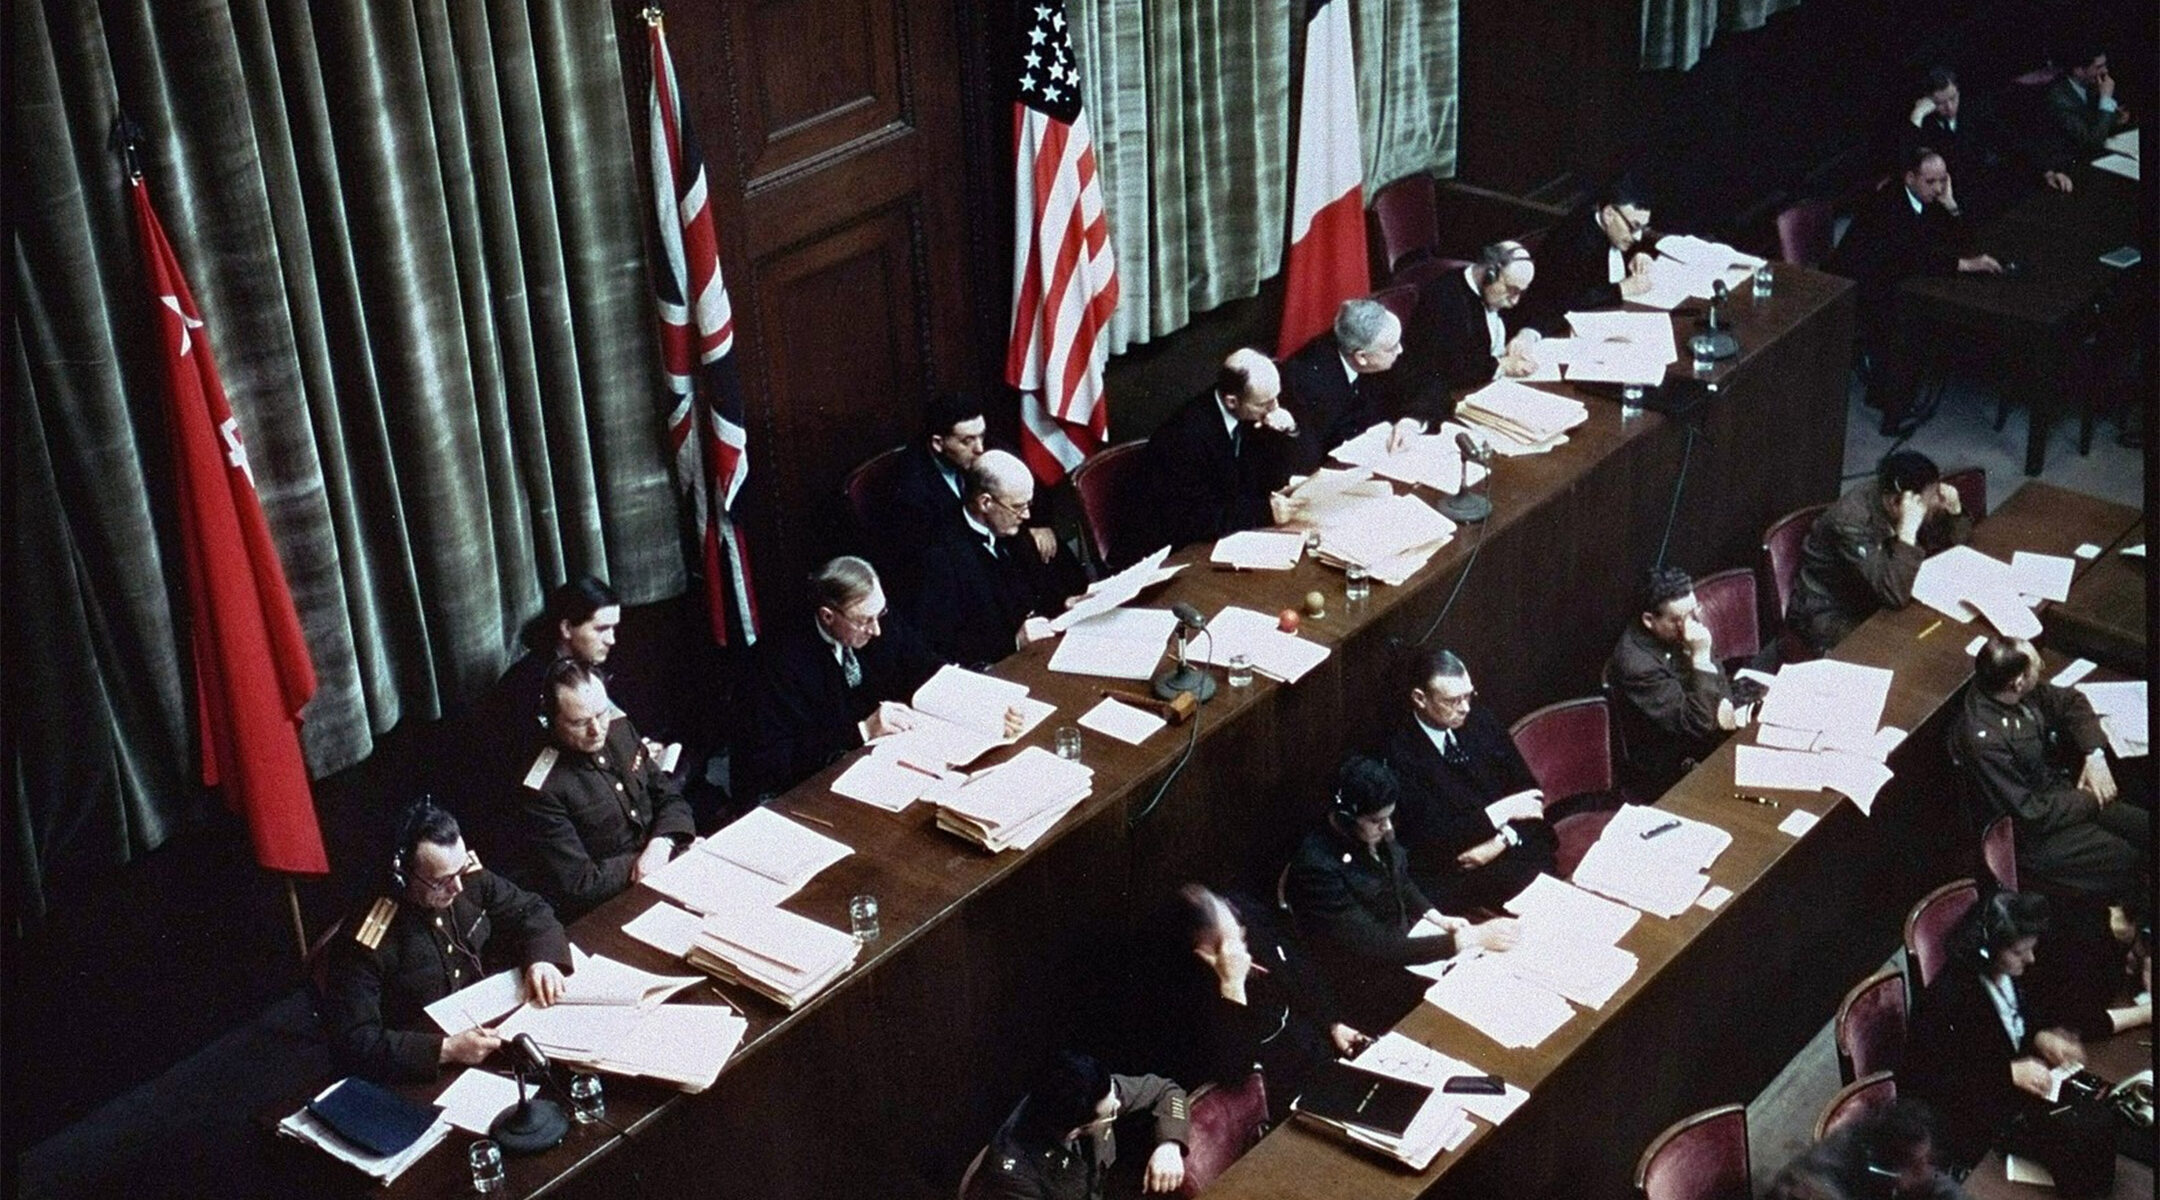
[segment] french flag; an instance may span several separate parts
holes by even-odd
[[[1330,327],[1340,301],[1370,293],[1362,195],[1362,162],[1348,0],[1309,0],[1290,240],[1286,256],[1286,290],[1277,354],[1287,356]]]

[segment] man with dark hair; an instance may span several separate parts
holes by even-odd
[[[1536,278],[1525,300],[1525,323],[1549,334],[1566,328],[1566,313],[1614,307],[1649,290],[1651,201],[1646,190],[1634,179],[1622,179],[1594,200],[1571,211],[1548,232],[1538,249]]]
[[[984,409],[977,398],[961,391],[938,392],[927,405],[922,433],[901,452],[870,553],[898,590],[905,592],[914,582],[908,574],[925,549],[961,506],[967,473],[988,447]],[[1039,559],[1049,563],[1058,550],[1055,532],[1044,523],[1030,522],[1027,534]]]
[[[1538,367],[1533,355],[1540,333],[1521,324],[1518,305],[1534,281],[1538,270],[1529,250],[1517,241],[1499,241],[1485,247],[1477,260],[1462,270],[1441,275],[1420,285],[1417,304],[1405,337],[1402,382],[1414,394],[1413,410],[1438,417],[1447,414],[1451,389],[1474,387],[1495,379],[1526,376]]]
[[[1384,418],[1389,402],[1383,391],[1389,389],[1399,359],[1404,351],[1404,324],[1381,303],[1367,298],[1352,298],[1339,305],[1331,335],[1317,338],[1280,365],[1284,404],[1296,421],[1297,431],[1291,471],[1308,474],[1323,464],[1330,452]],[[1398,422],[1393,436],[1397,444],[1425,428],[1422,419],[1406,418]]]
[[[2063,73],[2048,89],[2044,102],[2060,144],[2062,157],[2070,161],[2085,161],[2104,153],[2106,140],[2116,131],[2130,125],[2130,113],[2115,100],[2116,85],[2111,75],[2106,48],[2087,37],[2066,43],[2055,58]]]
[[[575,919],[668,863],[694,836],[694,818],[674,782],[660,768],[633,725],[609,700],[605,681],[593,667],[565,659],[550,669],[544,687],[549,743],[541,748],[521,781],[520,798],[525,833],[522,871],[565,919]]]
[[[1990,814],[2013,818],[2019,872],[2068,890],[2125,904],[2145,894],[2152,839],[2150,813],[2120,792],[2107,757],[2105,736],[2088,699],[2076,690],[2043,683],[2040,654],[2024,639],[1993,637],[1975,653],[1973,676],[1950,732],[1951,757],[1969,773]],[[2067,741],[2074,749],[2075,773],[2057,764],[2054,747]]]
[[[561,998],[572,955],[563,928],[544,900],[481,868],[478,857],[468,852],[455,817],[425,799],[408,810],[394,849],[389,889],[347,918],[327,948],[320,1013],[337,1069],[388,1082],[432,1079],[442,1064],[479,1064],[502,1043],[492,1030],[481,1026],[444,1036],[433,1031],[425,1007],[507,965],[522,966],[526,996],[543,1007]]]
[[[1764,1200],[1964,1200],[1964,1190],[1935,1163],[1933,1117],[1922,1102],[1901,1098],[1838,1129],[1787,1164],[1773,1182]]]
[[[1100,1200],[1118,1156],[1114,1128],[1121,1114],[1146,1112],[1153,1118],[1153,1147],[1141,1172],[1141,1189],[1148,1193],[1172,1193],[1184,1184],[1184,1154],[1190,1137],[1187,1092],[1172,1081],[1156,1075],[1114,1075],[1089,1056],[1062,1051],[1037,1078],[1026,1099],[992,1138],[966,1191],[966,1200]]]
[[[1395,818],[1412,880],[1440,911],[1461,914],[1477,909],[1499,909],[1555,863],[1557,840],[1544,812],[1544,795],[1504,727],[1485,709],[1474,705],[1476,693],[1465,663],[1449,650],[1422,651],[1413,664],[1409,690],[1410,712],[1387,741],[1386,761],[1401,785],[1401,803]]]
[[[758,642],[744,686],[743,709],[731,764],[733,793],[738,801],[756,804],[798,783],[871,738],[913,726],[903,702],[943,664],[908,625],[890,617],[884,588],[875,569],[862,558],[843,556],[826,562],[810,579],[813,621],[787,623]]]
[[[1869,364],[1867,402],[1883,411],[1882,430],[1884,436],[1907,437],[1929,414],[1911,409],[1917,372],[1909,335],[1900,321],[1896,296],[1898,284],[1914,276],[1965,273],[1999,274],[2003,266],[1989,254],[1972,252],[1970,233],[1962,220],[1949,167],[1933,147],[1914,144],[1903,153],[1902,184],[1885,185],[1862,203],[1831,259],[1829,268],[1859,282],[1857,326]]]
[[[1461,948],[1504,950],[1516,943],[1518,923],[1508,918],[1475,925],[1462,918],[1442,914],[1410,877],[1405,852],[1395,839],[1393,821],[1402,792],[1396,773],[1381,759],[1353,754],[1340,765],[1336,789],[1321,827],[1307,834],[1290,860],[1283,889],[1301,930],[1326,967],[1337,992],[1352,1007],[1360,1026],[1387,1027],[1418,1001],[1424,981],[1401,968],[1451,957]]]
[[[1913,582],[1926,555],[1968,539],[1971,526],[1955,486],[1943,481],[1935,462],[1916,451],[1900,450],[1884,456],[1873,479],[1857,485],[1817,517],[1804,539],[1800,566],[1791,591],[1786,618],[1789,627],[1818,653],[1827,651],[1875,611],[1901,608],[1910,601]]]
[[[2058,170],[2033,167],[2025,158],[2025,151],[1964,104],[1955,71],[1939,64],[1928,71],[1899,140],[1903,148],[1928,147],[1939,153],[1958,188],[1965,215],[1979,222],[2004,209],[2015,194],[2026,190],[2035,174],[2051,189],[2067,192],[2073,190],[2072,178]]]
[[[948,660],[978,666],[997,662],[1020,648],[1053,635],[1046,618],[1063,608],[1066,598],[1085,587],[1084,573],[1068,554],[1045,564],[1019,534],[1033,507],[1034,476],[1017,456],[993,449],[982,454],[968,471],[961,509],[950,515],[924,551],[916,571],[919,586],[905,609],[934,652]]]
[[[1282,379],[1274,363],[1256,349],[1242,348],[1227,356],[1210,391],[1187,402],[1151,436],[1143,452],[1145,487],[1160,541],[1179,546],[1273,524],[1269,495],[1288,478],[1298,426],[1290,411],[1278,405]]]
[[[1668,567],[1652,569],[1643,586],[1638,620],[1627,625],[1604,669],[1627,750],[1623,767],[1630,792],[1646,801],[1656,799],[1752,718],[1752,704],[1736,700],[1733,681],[1726,675],[1710,632],[1702,620],[1693,580],[1686,572]]]

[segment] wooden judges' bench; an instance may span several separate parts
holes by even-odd
[[[1743,356],[1718,368],[1694,424],[1588,397],[1591,419],[1555,452],[1496,464],[1491,521],[1463,532],[1408,583],[1348,605],[1340,573],[1307,563],[1290,572],[1233,575],[1209,570],[1204,546],[1177,557],[1196,564],[1144,602],[1188,601],[1210,615],[1231,603],[1271,613],[1322,591],[1329,613],[1303,630],[1334,653],[1296,685],[1225,689],[1205,708],[1189,765],[1151,808],[1161,783],[1187,746],[1186,729],[1163,731],[1136,748],[1090,734],[1084,760],[1096,770],[1094,794],[1030,851],[988,856],[939,831],[924,806],[892,815],[829,793],[837,766],[774,801],[778,810],[821,824],[856,851],[790,900],[787,907],[843,928],[850,894],[876,894],[884,931],[851,974],[795,1014],[729,988],[751,1022],[745,1045],[709,1092],[685,1098],[632,1080],[608,1079],[609,1116],[629,1137],[586,1125],[555,1151],[509,1163],[510,1194],[621,1196],[637,1193],[801,1198],[949,1196],[962,1168],[1017,1100],[1026,1075],[1053,1050],[1093,1031],[1149,1019],[1131,1010],[1124,948],[1142,917],[1177,884],[1194,878],[1264,889],[1320,807],[1342,749],[1376,736],[1406,703],[1394,666],[1455,597],[1434,639],[1466,654],[1484,702],[1509,719],[1547,701],[1596,691],[1599,669],[1665,536],[1675,485],[1685,478],[1665,560],[1698,572],[1755,562],[1760,531],[1777,515],[1837,492],[1854,310],[1845,280],[1780,266],[1774,298],[1731,305]],[[1812,1023],[1775,1019],[1774,988],[1799,971],[1689,971],[1668,981],[1650,968],[1693,942],[1716,941],[1720,959],[1738,960],[1747,946],[1688,919],[1650,934],[1666,943],[1615,1010],[1701,1004],[1705,1019],[1741,1012],[1758,1033],[1740,1075],[1758,1083],[1802,1043]],[[1595,1087],[1603,1071],[1637,1080],[1645,1112],[1702,1066],[1667,1047],[1604,1047],[1550,1070],[1545,1088]],[[1264,1181],[1303,1162],[1357,1191],[1389,1176],[1335,1147],[1303,1147],[1290,1130],[1271,1139],[1231,1190],[1276,1195]],[[1095,703],[1106,680],[1047,672],[1048,645],[1018,654],[995,669],[1061,710],[1031,737],[1039,741]],[[635,888],[573,926],[578,944],[657,971],[681,968],[619,931],[656,896]],[[1539,1146],[1527,1178],[1551,1180],[1594,1162],[1601,1192],[1613,1182],[1605,1138],[1631,1131],[1640,1114]],[[388,1190],[397,1197],[470,1194],[459,1136]],[[296,1152],[266,1156],[265,1172],[302,1175],[309,1190],[374,1191]],[[1841,974],[1803,992],[1816,1023],[1845,981]],[[1512,1167],[1476,1147],[1445,1162],[1489,1164],[1488,1178],[1509,1178]],[[1767,848],[1728,853],[1723,868],[1754,861],[1783,877]],[[1850,932],[1812,919],[1792,950]],[[1674,314],[1676,340],[1700,327],[1698,306]],[[1764,903],[1752,888],[1732,905],[1741,914]],[[1433,1033],[1422,1013],[1407,1028]]]

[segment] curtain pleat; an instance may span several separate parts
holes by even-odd
[[[637,180],[612,7],[583,0],[423,5],[287,0],[61,0],[11,6],[12,144],[21,202],[11,253],[8,401],[10,656],[28,675],[7,697],[10,858],[19,909],[33,916],[70,879],[152,848],[203,808],[162,388],[121,168],[105,137],[122,107],[142,125],[144,171],[205,320],[318,671],[320,690],[304,714],[303,747],[317,776],[357,762],[400,719],[435,717],[490,684],[544,588],[573,572],[605,574],[632,603],[678,594],[686,581],[657,393]]]
[[[1719,33],[1758,29],[1774,14],[1796,6],[1801,0],[1642,0],[1640,68],[1647,70],[1671,69],[1684,71],[1692,67]]]

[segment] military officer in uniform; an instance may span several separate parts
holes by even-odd
[[[1052,1061],[1022,1104],[992,1138],[965,1192],[965,1200],[1100,1200],[1118,1154],[1113,1130],[1121,1114],[1145,1112],[1152,1115],[1154,1146],[1142,1170],[1141,1187],[1148,1193],[1173,1193],[1183,1184],[1189,1120],[1186,1092],[1173,1081],[1154,1075],[1113,1075],[1088,1056],[1065,1052]]]
[[[1950,754],[1972,777],[1991,815],[2012,816],[2020,871],[2062,889],[2125,904],[2142,893],[2152,845],[2150,814],[2119,789],[2106,755],[2106,739],[2089,700],[2076,690],[2043,683],[2041,657],[2027,640],[1993,637],[1975,653],[1973,677],[1950,733]],[[2055,762],[2050,743],[2070,742],[2063,759],[2075,758],[2075,774]]]
[[[1857,485],[1818,516],[1803,541],[1801,559],[1788,604],[1787,625],[1818,654],[1825,652],[1877,610],[1904,608],[1924,557],[1969,539],[1972,522],[1955,487],[1943,481],[1937,464],[1921,453],[1901,449],[1884,456],[1873,479]]]
[[[544,691],[549,740],[530,765],[520,788],[525,839],[523,868],[533,887],[549,900],[565,920],[575,919],[664,865],[694,837],[694,818],[677,788],[656,763],[628,717],[615,710],[597,670],[574,659],[564,659],[549,669]]]
[[[561,997],[572,955],[563,928],[544,900],[483,869],[477,857],[467,851],[455,817],[424,799],[409,809],[398,840],[391,873],[396,893],[380,897],[348,923],[328,947],[319,1010],[338,1068],[385,1082],[432,1079],[441,1064],[478,1064],[502,1043],[484,1026],[443,1037],[433,1030],[424,1007],[472,983],[506,962],[522,965],[527,996],[544,1007]]]

